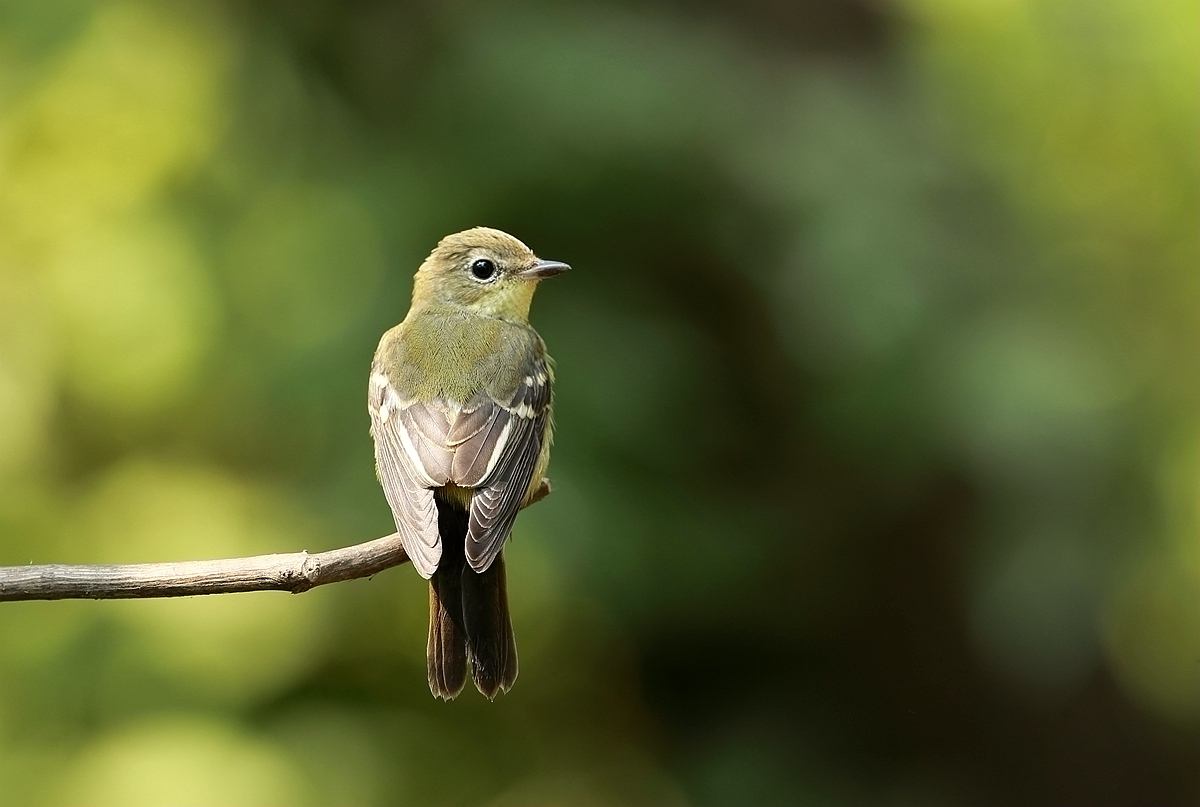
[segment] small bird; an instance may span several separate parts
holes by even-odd
[[[489,699],[511,688],[518,674],[517,654],[508,605],[503,550],[519,510],[549,493],[547,473],[552,437],[553,366],[541,337],[528,323],[530,305],[539,281],[568,271],[568,264],[538,259],[521,240],[498,230],[478,226],[443,238],[415,273],[411,307],[405,319],[382,336],[371,367],[368,402],[378,475],[405,550],[418,573],[430,581],[427,675],[432,695],[450,701],[464,688],[468,659],[476,688]]]

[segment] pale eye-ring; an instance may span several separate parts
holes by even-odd
[[[495,279],[497,272],[497,268],[494,262],[485,258],[481,258],[473,261],[470,266],[470,272],[473,278],[480,282],[487,282]]]

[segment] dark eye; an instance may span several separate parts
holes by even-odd
[[[488,259],[477,259],[470,265],[470,271],[474,278],[480,281],[487,281],[494,278],[497,270],[494,262]]]

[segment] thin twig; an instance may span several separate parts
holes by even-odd
[[[365,577],[409,561],[398,535],[394,533],[385,537],[347,547],[314,554],[302,552],[202,561],[109,565],[56,564],[0,567],[0,602],[10,601],[77,599],[125,599],[158,598],[275,590],[300,593],[321,585]],[[552,493],[550,479],[544,479],[524,506],[530,506]]]
[[[408,560],[398,535],[393,534],[372,541],[316,554],[301,552],[204,561],[111,565],[69,565],[61,564],[0,567],[0,602],[34,600],[157,598],[273,590],[300,593],[320,585],[369,576]]]

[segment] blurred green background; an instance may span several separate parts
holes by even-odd
[[[503,228],[578,271],[542,288],[533,316],[560,365],[555,495],[520,518],[508,562],[523,672],[515,691],[490,705],[472,691],[446,706],[425,689],[425,586],[408,567],[296,596],[253,594],[171,601],[0,604],[0,804],[39,806],[259,805],[951,805],[1200,803],[1200,297],[1199,9],[1184,0],[978,0],[666,2],[161,3],[18,0],[0,5],[0,564],[170,560],[337,547],[389,533],[390,516],[374,478],[365,402],[368,363],[379,335],[406,312],[412,271],[441,235],[480,223]]]

